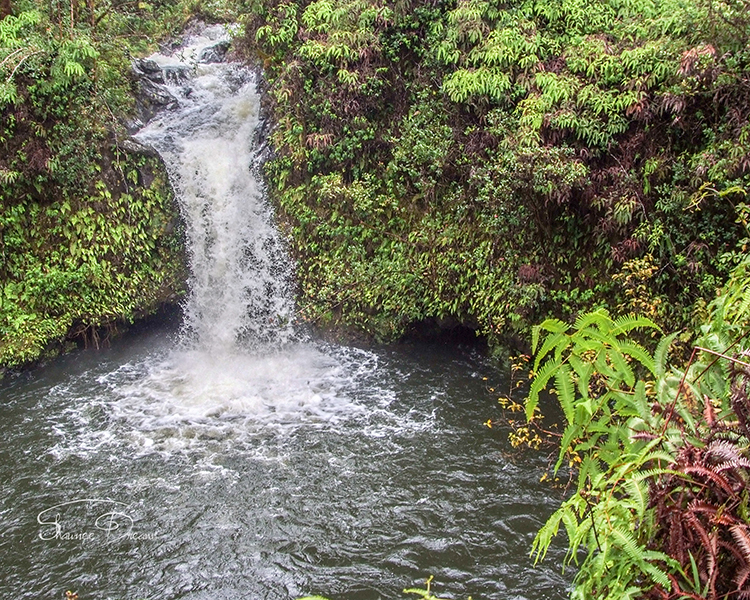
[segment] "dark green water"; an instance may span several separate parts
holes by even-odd
[[[123,340],[108,351],[80,353],[0,384],[1,489],[0,587],[7,598],[61,598],[66,589],[77,590],[81,599],[288,599],[315,592],[336,599],[403,598],[401,590],[435,575],[434,591],[449,598],[565,598],[566,580],[558,574],[559,552],[534,569],[528,555],[534,533],[559,500],[557,492],[538,482],[546,461],[542,455],[513,456],[504,431],[482,425],[495,411],[488,385],[501,379],[478,350],[435,345],[406,345],[370,351],[311,343],[294,345],[273,353],[212,355],[176,350],[173,331],[163,328]]]

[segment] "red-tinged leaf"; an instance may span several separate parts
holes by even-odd
[[[685,466],[682,470],[687,474],[698,475],[711,480],[727,492],[730,496],[734,497],[736,496],[735,492],[727,480],[724,476],[708,468],[697,465],[691,465],[689,466]]]
[[[741,550],[743,555],[748,562],[750,562],[750,531],[746,525],[737,524],[730,527],[733,536],[738,545]]]

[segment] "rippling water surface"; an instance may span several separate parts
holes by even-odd
[[[210,356],[174,349],[174,335],[164,329],[131,337],[102,353],[81,353],[5,383],[0,389],[2,415],[0,578],[4,590],[19,598],[58,598],[65,589],[78,589],[81,598],[288,599],[311,593],[351,599],[400,598],[402,590],[433,574],[442,595],[458,598],[565,598],[566,582],[557,572],[558,554],[534,569],[527,553],[535,531],[555,506],[555,493],[538,481],[546,463],[543,456],[513,456],[502,431],[481,425],[495,410],[487,384],[499,378],[479,351],[436,345],[403,345],[387,349],[363,350],[308,342],[291,346],[275,354]]]

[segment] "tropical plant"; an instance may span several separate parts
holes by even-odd
[[[459,0],[444,3],[365,0],[249,0],[244,47],[263,62],[272,100],[274,157],[267,165],[267,174],[298,261],[302,311],[311,322],[361,331],[390,340],[425,322],[472,327],[495,344],[503,338],[526,336],[530,325],[550,316],[566,318],[605,303],[613,314],[641,310],[661,326],[673,330],[691,322],[696,307],[709,300],[728,275],[733,263],[721,259],[748,231],[734,216],[744,211],[744,190],[750,182],[750,109],[748,20],[741,15],[746,0],[685,2],[677,0],[560,2]]]
[[[579,563],[572,598],[743,598],[750,593],[750,534],[748,503],[750,492],[749,423],[750,415],[748,346],[747,261],[743,262],[722,294],[711,305],[711,316],[687,365],[682,371],[669,366],[669,353],[675,334],[661,338],[653,354],[631,339],[636,332],[657,332],[654,322],[638,317],[611,318],[603,309],[580,317],[572,328],[559,320],[547,320],[534,330],[534,377],[526,405],[527,418],[534,421],[541,391],[550,386],[564,411],[565,423],[555,474],[565,465],[574,480],[573,492],[540,530],[533,545],[537,560],[543,558],[562,523],[570,544],[566,561]]]
[[[129,53],[147,47],[142,38],[165,31],[173,25],[154,27],[152,16],[185,8],[181,2],[165,8],[141,2],[117,6],[92,0],[50,3],[31,2],[13,3],[14,12],[0,19],[0,259],[0,367],[21,365],[76,343],[96,345],[104,342],[117,327],[153,310],[182,293],[183,261],[175,206],[160,161],[124,152],[120,142],[126,134],[124,120],[131,117],[134,104]]]

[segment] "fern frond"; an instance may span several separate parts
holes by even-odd
[[[670,453],[662,450],[658,450],[649,452],[648,453],[639,455],[638,460],[639,464],[646,464],[655,462],[660,463],[673,464],[675,459]],[[657,442],[661,440],[653,440]]]
[[[691,527],[698,535],[702,542],[704,549],[711,555],[715,554],[714,553],[713,545],[703,525],[693,512],[688,511],[685,515],[685,519],[689,522]]]
[[[634,329],[645,328],[650,328],[661,332],[661,328],[654,322],[646,317],[638,316],[623,316],[614,321],[613,325],[614,325],[610,333],[615,336],[618,336],[631,331]]]
[[[546,337],[541,347],[537,353],[534,365],[534,370],[538,369],[539,364],[550,351],[562,342],[569,340],[568,336],[563,332],[551,334]],[[561,351],[555,353],[560,355]]]
[[[550,379],[560,367],[560,363],[548,360],[537,373],[530,388],[526,403],[525,412],[527,420],[530,420],[534,413],[535,408],[538,404],[540,392],[545,389]]]
[[[738,589],[740,589],[747,584],[750,579],[750,564],[738,570],[734,578],[734,582]],[[750,594],[750,589],[746,593]]]
[[[551,543],[552,538],[556,536],[558,532],[560,523],[566,511],[572,510],[565,502],[558,510],[553,513],[539,530],[532,544],[531,556],[535,556],[534,565],[544,559]]]
[[[625,480],[624,485],[625,489],[630,497],[634,501],[636,513],[639,519],[642,519],[645,513],[648,503],[648,489],[642,480],[638,480],[631,478]]]
[[[615,545],[625,552],[633,562],[640,565],[645,562],[644,549],[637,541],[631,532],[614,525],[608,534],[614,539]]]
[[[750,461],[744,458],[737,460],[733,460],[721,463],[716,465],[715,469],[717,473],[721,473],[728,470],[733,470],[750,469]]]
[[[622,379],[629,388],[635,385],[635,374],[631,366],[627,362],[618,348],[614,348],[606,353],[615,368],[615,372],[619,379]]]
[[[678,334],[677,332],[674,333],[662,338],[658,344],[654,354],[654,368],[653,372],[656,377],[663,378],[667,373],[667,359],[670,346]]]
[[[634,394],[632,397],[631,405],[635,410],[636,414],[646,423],[650,422],[652,416],[650,408],[647,401],[645,382],[639,380],[635,387]]]
[[[590,454],[586,454],[581,464],[579,472],[579,481],[582,482],[578,491],[584,487],[586,481],[590,481],[592,487],[597,487],[603,475],[598,458],[593,458]]]
[[[732,535],[746,560],[750,563],[750,531],[747,525],[738,524],[731,527],[730,528]]]
[[[642,481],[648,479],[656,479],[662,475],[680,475],[677,471],[671,469],[661,468],[653,468],[638,472],[633,475],[634,480]]]
[[[569,359],[569,363],[573,369],[577,378],[577,385],[580,396],[585,399],[589,397],[589,384],[594,368],[591,363],[585,362],[575,355],[571,355]]]
[[[736,494],[732,487],[724,476],[711,469],[698,465],[689,465],[682,468],[686,474],[688,474],[701,476],[714,482],[728,493],[733,498]]]
[[[619,341],[619,348],[622,353],[636,360],[648,370],[651,374],[656,375],[656,362],[652,356],[641,346],[635,342],[628,340]]]
[[[543,330],[553,334],[562,333],[566,332],[569,328],[569,325],[558,319],[550,318],[544,321],[532,329],[532,352],[536,352],[536,349],[540,333]]]
[[[571,375],[571,370],[568,364],[562,364],[555,374],[555,380],[556,384],[555,388],[560,405],[563,410],[567,422],[572,422],[574,418],[575,387]]]
[[[706,457],[716,457],[724,462],[735,461],[742,460],[743,456],[736,444],[726,440],[715,440],[706,447],[705,453]]]
[[[671,582],[666,572],[649,562],[645,562],[639,565],[642,570],[650,576],[654,582],[668,589],[670,588]]]
[[[578,331],[589,328],[591,325],[595,324],[600,326],[605,324],[607,329],[611,329],[613,322],[609,316],[608,310],[601,308],[580,316],[574,324],[573,328]]]

